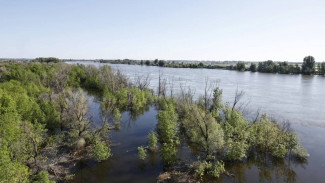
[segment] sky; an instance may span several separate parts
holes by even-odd
[[[114,0],[0,0],[0,58],[18,58],[55,57],[69,59],[158,59],[175,60],[213,60],[217,61],[232,60],[255,61],[271,60],[278,61],[302,61],[304,56],[311,55],[315,57],[316,61],[325,61],[325,0]]]

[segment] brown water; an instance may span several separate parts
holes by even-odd
[[[144,75],[148,74],[152,77],[150,87],[157,88],[159,72],[163,73],[165,78],[174,79],[174,87],[177,92],[180,84],[189,86],[195,90],[197,95],[202,94],[203,92],[205,78],[209,78],[209,80],[219,80],[219,85],[223,90],[223,100],[227,102],[232,102],[237,87],[247,93],[243,101],[250,103],[247,108],[253,114],[259,107],[262,112],[268,113],[272,117],[281,121],[290,121],[294,129],[298,132],[303,144],[311,156],[305,164],[283,161],[285,162],[275,164],[271,162],[266,163],[258,158],[249,159],[247,163],[239,163],[228,167],[228,170],[234,174],[234,177],[224,176],[220,178],[217,182],[324,182],[325,176],[325,129],[325,78],[320,76],[285,75],[230,71],[226,70],[188,69],[165,68],[141,66],[123,65],[111,65],[113,68],[117,68],[132,79],[137,75]],[[113,158],[98,164],[82,168],[76,175],[76,182],[155,182],[159,173],[163,171],[163,166],[158,154],[156,157],[151,157],[145,162],[138,160],[136,147],[142,145],[147,145],[146,137],[149,131],[155,128],[157,121],[155,116],[157,112],[152,107],[146,112],[136,120],[131,120],[128,113],[123,114],[122,127],[120,131],[112,131],[111,133]],[[94,117],[98,116],[99,110],[99,104],[95,102],[91,104]],[[92,62],[81,62],[84,64],[92,64],[98,66],[103,64]],[[179,152],[181,153],[188,154],[186,150]]]

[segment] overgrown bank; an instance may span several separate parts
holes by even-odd
[[[182,164],[183,175],[199,180],[211,177],[218,177],[226,172],[226,165],[232,162],[244,162],[254,153],[264,157],[281,160],[286,158],[295,159],[305,159],[308,155],[301,146],[297,137],[288,127],[271,121],[265,117],[257,117],[255,121],[246,120],[237,108],[235,101],[233,105],[222,103],[221,98],[222,90],[214,86],[207,89],[205,95],[194,101],[193,94],[189,91],[183,91],[177,95],[167,95],[166,88],[163,83],[159,84],[157,95],[147,88],[149,82],[145,79],[132,83],[120,72],[111,70],[109,66],[97,68],[91,66],[71,65],[60,63],[39,61],[30,63],[12,64],[1,65],[1,88],[0,92],[1,108],[1,117],[12,116],[17,116],[16,123],[0,122],[4,129],[0,137],[6,143],[1,143],[1,173],[0,180],[14,182],[40,182],[49,181],[48,177],[59,181],[71,178],[70,171],[64,172],[59,169],[69,170],[70,166],[82,159],[104,160],[112,156],[109,139],[107,135],[111,129],[119,128],[119,123],[122,111],[129,111],[136,116],[146,110],[149,104],[155,104],[159,111],[157,128],[148,135],[148,146],[139,147],[139,157],[145,161],[147,153],[159,152],[167,170]],[[102,112],[101,118],[104,123],[94,129],[92,119],[87,115],[89,108],[85,91],[95,91],[100,96]],[[179,147],[185,140],[192,152],[196,157],[190,164],[179,162],[177,156]],[[6,169],[5,164],[9,164],[15,168]]]
[[[72,65],[59,62],[36,60],[29,63],[17,63],[1,64],[0,70],[0,182],[51,182],[50,179],[60,182],[70,179],[76,164],[83,159],[92,159],[98,161],[105,160],[111,156],[109,139],[107,135],[108,131],[117,127],[121,116],[121,112],[128,110],[138,113],[152,100],[151,92],[146,89],[141,90],[133,85],[122,73],[113,70],[108,66],[97,68],[92,66]],[[99,96],[103,96],[103,124],[94,128],[92,119],[88,115],[89,107],[86,91],[96,91]]]

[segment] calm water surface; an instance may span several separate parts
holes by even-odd
[[[219,81],[219,87],[223,89],[223,101],[228,102],[233,101],[236,89],[243,90],[246,92],[244,100],[250,115],[254,114],[257,109],[280,121],[289,121],[297,132],[310,155],[308,162],[303,164],[284,162],[273,168],[262,166],[257,160],[253,160],[245,164],[239,164],[228,167],[228,170],[232,172],[235,176],[234,177],[224,176],[217,182],[320,182],[324,182],[325,176],[325,96],[325,78],[320,76],[285,75],[230,71],[226,70],[160,68],[158,67],[112,64],[108,64],[115,68],[120,70],[125,74],[132,79],[138,76],[150,75],[151,79],[150,87],[157,88],[159,72],[163,73],[163,77],[174,81],[174,89],[177,91],[180,85],[192,87],[195,91],[196,95],[202,94],[204,90],[204,82],[205,78]],[[147,144],[146,136],[150,130],[154,129],[157,122],[156,115],[157,111],[153,108],[152,108],[135,120],[131,120],[128,113],[123,114],[122,127],[120,131],[113,131],[110,133],[113,145],[112,150],[114,155],[111,159],[93,166],[82,168],[76,175],[76,182],[156,182],[156,177],[164,170],[158,155],[151,157],[145,162],[138,160],[136,147]],[[98,103],[92,102],[92,111],[94,118],[98,117],[100,112]],[[86,62],[71,62],[74,63],[91,64],[98,66],[105,64],[94,62]],[[186,154],[186,150],[180,152]]]

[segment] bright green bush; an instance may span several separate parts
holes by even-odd
[[[148,136],[148,146],[150,150],[154,150],[157,149],[158,138],[155,132],[153,131],[151,131]]]
[[[138,155],[139,159],[144,160],[146,159],[147,153],[146,149],[144,147],[140,146],[139,148],[138,146]]]
[[[105,160],[112,156],[110,148],[107,144],[107,143],[97,140],[96,141],[93,147],[93,156],[96,160],[100,162],[101,161]]]
[[[172,142],[173,140],[177,139],[177,122],[178,116],[176,112],[175,113],[175,108],[173,104],[171,103],[163,102],[162,105],[162,110],[159,111],[158,114],[157,133],[158,132],[159,141],[163,143],[165,142],[166,143]]]
[[[36,175],[35,180],[34,179],[33,183],[55,183],[55,181],[51,181],[49,178],[49,175],[47,171],[41,171],[40,173]]]

